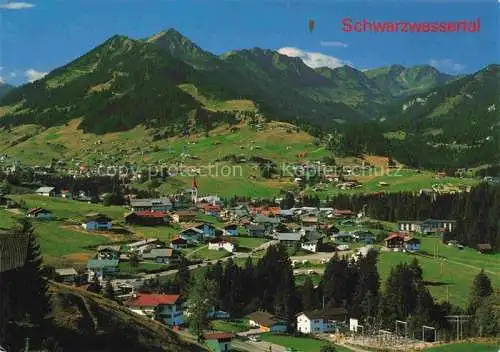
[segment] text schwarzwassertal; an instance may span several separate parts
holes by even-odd
[[[366,19],[356,20],[349,17],[342,19],[342,31],[347,32],[463,32],[470,33],[479,32],[481,23],[479,18],[475,20],[442,21],[427,22],[395,21],[371,21]]]

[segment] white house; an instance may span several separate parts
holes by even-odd
[[[55,188],[53,187],[41,187],[34,191],[37,195],[46,196],[52,197],[55,196]]]
[[[236,248],[235,244],[229,240],[225,239],[221,238],[223,239],[215,239],[210,241],[208,245],[208,249],[211,250],[221,250],[223,249],[231,253],[233,253]]]
[[[159,320],[169,326],[176,326],[183,325],[185,322],[183,311],[183,304],[180,295],[151,294],[147,293],[140,293],[142,294],[133,295],[132,299],[126,302],[125,305],[132,311],[138,314],[146,316],[152,319]]]
[[[82,227],[86,230],[107,230],[112,228],[112,224],[111,220],[108,216],[98,213],[91,213],[87,214],[85,219],[82,224]]]
[[[347,320],[348,312],[343,308],[334,308],[326,310],[314,310],[316,311],[303,312],[297,315],[297,331],[306,334],[316,334],[336,331]]]

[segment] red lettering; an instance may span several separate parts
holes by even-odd
[[[342,31],[347,32],[351,32],[353,27],[352,24],[352,19],[350,18],[345,18],[343,19],[342,20],[342,25],[343,23]]]

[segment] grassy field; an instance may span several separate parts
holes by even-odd
[[[230,320],[214,320],[210,322],[211,326],[212,329],[217,331],[232,332],[234,333],[239,332],[243,332],[249,330],[248,320],[244,319],[232,319]]]
[[[379,257],[378,269],[383,281],[388,276],[392,267],[402,262],[409,262],[416,256],[423,270],[424,276],[424,280],[428,282],[427,286],[435,298],[440,301],[446,300],[448,295],[451,303],[464,307],[468,303],[469,291],[473,281],[474,276],[482,269],[484,269],[492,282],[494,287],[500,287],[500,254],[487,255],[478,253],[472,249],[465,249],[462,251],[439,243],[440,253],[446,257],[441,260],[436,260],[431,257],[427,257],[396,252],[383,252]],[[435,239],[427,238],[422,238],[422,248],[428,250],[431,254]]]
[[[294,348],[300,352],[319,352],[322,346],[329,344],[327,341],[321,340],[305,337],[298,337],[283,335],[278,335],[269,333],[265,333],[260,335],[262,340],[268,342],[286,347],[290,347]],[[340,346],[336,346],[337,352],[348,352],[352,350]]]
[[[491,345],[472,343],[462,343],[458,344],[449,344],[430,348],[423,350],[426,352],[496,352],[500,349],[500,345]]]
[[[68,161],[75,159],[90,165],[95,165],[102,162],[108,165],[121,166],[128,162],[135,162],[141,169],[159,165],[172,166],[180,164],[200,168],[199,189],[202,194],[217,194],[228,197],[233,195],[263,197],[271,197],[279,195],[281,189],[289,189],[296,188],[289,177],[278,179],[264,179],[251,163],[231,164],[220,160],[229,155],[239,155],[248,160],[253,157],[260,157],[272,160],[278,165],[277,170],[283,170],[283,165],[299,162],[300,160],[317,161],[334,155],[323,147],[316,144],[312,136],[302,131],[296,132],[295,127],[285,123],[272,122],[265,125],[262,131],[242,123],[236,126],[221,126],[210,132],[209,136],[202,134],[185,137],[175,137],[153,141],[153,131],[147,129],[143,126],[139,126],[129,131],[112,133],[102,135],[85,134],[78,127],[80,120],[75,119],[66,125],[53,127],[45,130],[33,125],[26,125],[12,128],[11,131],[0,130],[0,152],[31,165],[38,165],[48,163],[54,158]],[[433,178],[434,174],[429,172],[418,173],[413,170],[386,170],[386,158],[370,156],[366,156],[364,161],[356,158],[336,158],[337,164],[358,165],[369,162],[378,167],[372,171],[365,171],[355,178],[363,183],[363,187],[352,190],[340,190],[331,184],[325,191],[315,192],[310,188],[305,192],[317,194],[320,198],[339,193],[362,193],[383,191],[392,192],[429,188],[434,184],[473,185],[478,180],[449,177],[437,180]],[[168,194],[189,187],[192,181],[192,175],[171,177],[158,188],[159,193]],[[134,184],[138,188],[148,188],[148,182],[141,184]],[[379,186],[377,182],[387,182],[389,186]]]

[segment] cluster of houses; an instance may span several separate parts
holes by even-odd
[[[185,305],[185,301],[181,295],[173,294],[139,293],[134,294],[123,304],[134,313],[156,320],[174,329],[185,325],[189,312]],[[329,308],[320,310],[304,311],[296,315],[293,324],[297,332],[307,334],[313,334],[330,333],[338,331],[347,325],[349,318],[349,314],[347,310],[343,308]],[[256,311],[249,314],[245,317],[248,327],[255,332],[283,333],[287,331],[288,322],[272,314],[265,311]],[[205,342],[212,351],[230,351],[233,334],[226,332],[213,332],[205,335]],[[215,318],[214,312],[209,313],[210,318]],[[223,318],[229,318],[228,313],[220,312],[225,314]]]

